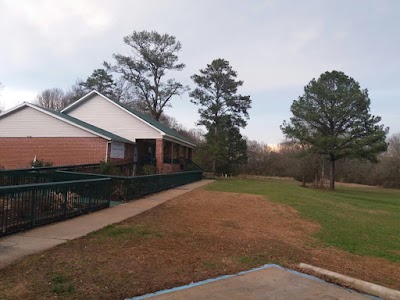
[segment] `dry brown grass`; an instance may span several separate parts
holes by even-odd
[[[195,190],[121,223],[30,257],[12,265],[0,271],[0,299],[121,299],[152,292],[214,277],[224,274],[231,274],[267,263],[277,263],[294,269],[299,262],[304,262],[345,274],[400,289],[400,264],[381,259],[357,256],[332,248],[324,248],[311,236],[319,230],[319,225],[300,218],[296,210],[288,206],[271,203],[260,196],[252,195]]]

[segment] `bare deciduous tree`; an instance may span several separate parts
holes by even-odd
[[[80,84],[82,81],[78,79],[65,93],[65,95],[63,101],[63,108],[67,107],[69,105],[78,100],[87,94],[87,92]]]
[[[80,79],[75,84],[70,87],[66,92],[60,88],[56,88],[46,89],[39,93],[36,97],[34,104],[38,105],[42,107],[54,110],[59,111],[61,110],[82,97],[87,93],[80,84]]]
[[[380,169],[380,176],[382,179],[382,185],[389,187],[400,187],[400,133],[391,135],[388,141],[388,149],[386,153],[381,157],[381,163],[382,167]]]
[[[42,107],[58,111],[64,108],[64,103],[63,103],[65,95],[63,90],[59,88],[50,88],[52,89],[48,89],[44,90],[37,95],[34,103]]]

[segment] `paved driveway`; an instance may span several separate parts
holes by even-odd
[[[234,275],[224,276],[216,279],[208,280],[173,289],[133,298],[131,300],[149,299],[154,300],[208,300],[213,299],[217,300],[224,299],[256,300],[273,299],[294,299],[298,300],[307,299],[322,299],[327,300],[344,299],[355,300],[378,299],[373,297],[361,294],[323,281],[315,277],[282,268],[276,265],[267,265],[260,268]]]

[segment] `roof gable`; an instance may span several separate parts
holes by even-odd
[[[97,95],[108,101],[112,103],[124,111],[135,117],[154,129],[158,131],[162,134],[174,139],[178,140],[190,145],[195,146],[194,144],[185,137],[180,134],[174,130],[156,120],[149,116],[144,114],[121,103],[115,101],[109,98],[94,90],[89,93],[62,110],[61,113],[66,114],[79,106],[89,99],[96,95]]]
[[[116,141],[126,143],[132,143],[132,142],[107,131],[72,117],[50,109],[44,108],[30,103],[25,102],[11,109],[0,114],[0,118],[6,117],[8,115],[16,112],[24,107],[28,107],[52,117],[70,125],[81,129],[95,135],[95,136],[99,136],[108,140]]]

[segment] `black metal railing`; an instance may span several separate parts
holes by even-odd
[[[0,186],[17,185],[40,183],[58,182],[59,181],[71,180],[88,179],[84,174],[95,174],[108,173],[104,171],[108,171],[115,175],[127,176],[133,173],[133,163],[128,164],[117,164],[115,165],[111,164],[107,170],[106,170],[102,164],[93,164],[75,165],[51,167],[43,167],[24,169],[4,170],[0,170]],[[60,171],[65,171],[76,172],[76,175],[71,174],[66,177],[61,174],[56,174]]]
[[[96,174],[87,174],[64,171],[59,171],[66,176],[71,175],[71,176],[82,175],[90,176],[90,178],[111,178],[111,199],[117,201],[127,201],[136,199],[149,194],[156,193],[160,191],[201,180],[203,172],[199,170],[193,171],[162,174],[129,177],[125,176],[115,176]]]
[[[164,157],[163,162],[169,164],[179,164],[181,161],[181,159],[177,158],[171,159],[173,158]]]
[[[82,165],[59,166],[55,167],[43,167],[24,169],[0,170],[0,186],[19,185],[31,184],[38,183],[48,183],[53,182],[64,181],[63,177],[56,174],[57,170],[68,170],[80,172],[87,172],[92,171],[98,168],[99,164],[86,164]],[[78,180],[83,176],[77,177],[76,175],[73,179],[69,178],[69,180]]]
[[[86,173],[89,169],[97,166],[92,164],[88,165],[52,167],[12,170],[0,170],[0,236],[16,232],[44,224],[61,220],[88,212],[108,207],[111,200],[124,201],[134,200],[143,196],[197,181],[202,179],[202,170],[141,176],[120,176]],[[74,172],[79,168],[86,172]]]
[[[110,184],[111,180],[108,178],[99,178],[86,180],[55,182],[49,183],[40,183],[0,187],[0,236],[6,235],[12,233],[37,226],[61,220],[104,208],[109,207],[110,203]]]
[[[26,169],[28,170],[8,171],[0,171],[0,186],[11,186],[18,185],[35,184],[57,182],[70,180],[74,180],[87,179],[84,175],[86,173],[77,173],[74,175],[72,174],[67,176],[61,173],[57,170],[46,171],[42,171],[33,169]]]
[[[191,166],[194,170],[198,170],[205,171],[202,168],[191,160],[190,159],[186,159],[186,164],[187,166]]]
[[[129,177],[111,177],[112,181],[112,199],[127,201],[136,199],[141,197],[147,195],[190,183],[201,180],[202,178],[202,171],[191,171],[189,172],[183,172],[164,174]]]

